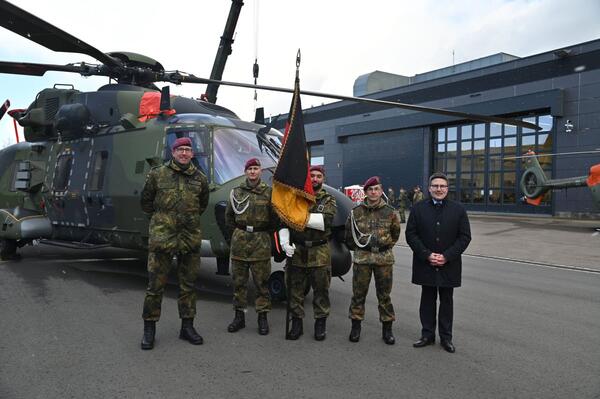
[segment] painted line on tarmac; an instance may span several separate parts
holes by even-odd
[[[600,270],[578,266],[564,265],[559,264],[543,263],[532,261],[510,258],[504,257],[492,256],[477,254],[463,254],[463,256],[477,258],[504,261],[524,264],[541,267],[559,269],[573,271],[596,274],[600,274]],[[396,244],[396,246],[404,248],[410,248],[408,245]]]

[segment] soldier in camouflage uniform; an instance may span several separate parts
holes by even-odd
[[[235,314],[234,320],[228,326],[228,332],[235,332],[245,327],[245,313],[247,305],[247,286],[250,270],[256,290],[255,308],[258,315],[258,326],[259,334],[264,335],[268,334],[269,330],[267,314],[271,309],[271,301],[268,288],[268,281],[271,270],[271,245],[270,236],[276,228],[278,219],[271,206],[271,188],[261,180],[261,165],[259,159],[253,158],[247,161],[245,165],[246,180],[230,192],[230,199],[226,211],[226,223],[229,229],[233,232],[230,247],[230,254],[233,274],[234,290],[233,302]]]
[[[200,217],[208,203],[209,195],[207,177],[190,161],[193,157],[192,142],[188,137],[176,139],[172,146],[172,160],[165,164],[150,170],[141,194],[141,209],[150,216],[148,250],[148,284],[143,307],[144,333],[141,345],[142,349],[152,349],[154,345],[155,323],[160,319],[162,298],[172,264],[173,256],[177,257],[178,265],[177,269],[179,284],[178,309],[182,322],[180,337],[196,345],[203,343],[203,338],[194,330],[193,322],[196,312],[196,294],[194,285],[198,275],[200,263],[201,232]]]
[[[345,226],[346,242],[350,248],[354,250],[353,279],[353,295],[349,310],[349,316],[352,321],[352,328],[349,338],[350,342],[358,342],[360,337],[361,325],[365,312],[365,301],[371,279],[371,274],[374,274],[376,290],[379,306],[379,317],[382,324],[382,337],[385,343],[392,345],[395,341],[392,331],[392,322],[396,319],[390,296],[393,280],[393,270],[394,258],[392,250],[399,237],[401,229],[400,221],[397,212],[382,199],[383,189],[379,177],[373,176],[366,181],[363,189],[366,195],[365,201],[355,207],[348,218]]]
[[[302,320],[305,316],[304,309],[304,300],[306,292],[312,287],[313,291],[313,311],[315,320],[314,335],[315,339],[319,341],[324,340],[326,336],[326,319],[330,312],[329,289],[331,277],[331,260],[328,240],[331,234],[331,225],[337,209],[335,198],[329,194],[322,186],[325,178],[325,172],[323,166],[311,166],[310,171],[311,181],[316,197],[316,203],[309,208],[310,216],[305,230],[301,232],[293,230],[290,233],[290,246],[285,238],[281,237],[281,243],[288,256],[293,255],[287,262],[286,271],[289,284],[289,308],[292,314],[292,328],[287,338],[294,340],[298,339],[303,332]]]
[[[424,199],[424,195],[422,191],[421,192],[421,188],[418,184],[414,189],[413,191],[412,204],[414,205],[423,200]]]
[[[392,187],[390,187],[388,188],[387,197],[387,202],[391,207],[395,207],[396,205],[396,197]]]
[[[405,223],[406,222],[406,218],[405,214],[406,210],[406,206],[408,199],[408,197],[406,191],[404,187],[400,187],[398,197],[398,207],[397,207],[400,217],[401,223]]]

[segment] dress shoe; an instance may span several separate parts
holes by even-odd
[[[432,345],[435,343],[435,339],[433,338],[421,337],[419,340],[413,343],[413,347],[418,348],[424,347],[428,345]]]
[[[154,345],[155,337],[155,327],[156,321],[150,321],[144,320],[144,331],[142,340],[141,345],[141,349],[146,350],[153,349]]]
[[[451,341],[447,340],[441,340],[441,345],[445,351],[449,352],[450,353],[454,353],[455,351],[455,347]]]
[[[269,332],[269,327],[267,319],[267,313],[265,312],[260,312],[262,313],[258,313],[258,330],[260,335],[267,335]]]
[[[291,340],[297,340],[303,333],[303,323],[301,318],[292,317],[292,324],[291,329],[287,335],[286,333],[286,339]]]
[[[327,318],[323,317],[315,320],[314,331],[314,336],[315,340],[320,341],[324,340],[326,336],[326,319]]]
[[[352,342],[358,342],[360,338],[361,328],[361,320],[358,320],[352,319],[352,324],[351,331],[349,337],[349,341]]]
[[[233,321],[228,325],[228,332],[232,332],[230,333],[236,332],[241,329],[245,327],[245,315],[243,311],[241,310],[237,310],[236,309],[235,314]]]
[[[194,345],[199,345],[203,344],[203,338],[198,334],[193,325],[193,318],[185,318],[187,319],[182,319],[182,323],[179,338],[187,341]]]
[[[395,343],[395,337],[393,336],[392,329],[392,321],[382,322],[382,338],[386,344],[390,345],[394,345]]]

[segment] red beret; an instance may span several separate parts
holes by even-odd
[[[174,150],[179,147],[182,146],[187,146],[191,147],[192,145],[191,139],[187,137],[183,137],[176,139],[172,145],[172,150]]]
[[[372,186],[379,185],[381,184],[381,181],[379,177],[378,176],[374,176],[369,178],[365,181],[363,188],[364,191],[367,191],[368,188]]]
[[[309,170],[310,172],[314,171],[317,171],[325,175],[325,171],[323,165],[313,165],[312,167],[311,165]]]
[[[256,158],[250,158],[252,159],[248,159],[245,164],[245,168],[244,171],[248,169],[248,168],[252,166],[256,166],[260,167],[261,165],[260,160]]]

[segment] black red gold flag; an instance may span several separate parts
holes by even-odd
[[[309,208],[316,200],[310,179],[309,162],[300,97],[299,78],[296,77],[291,107],[286,124],[282,147],[278,164],[273,179],[272,204],[280,218],[291,228],[302,231],[305,227],[309,216]]]

